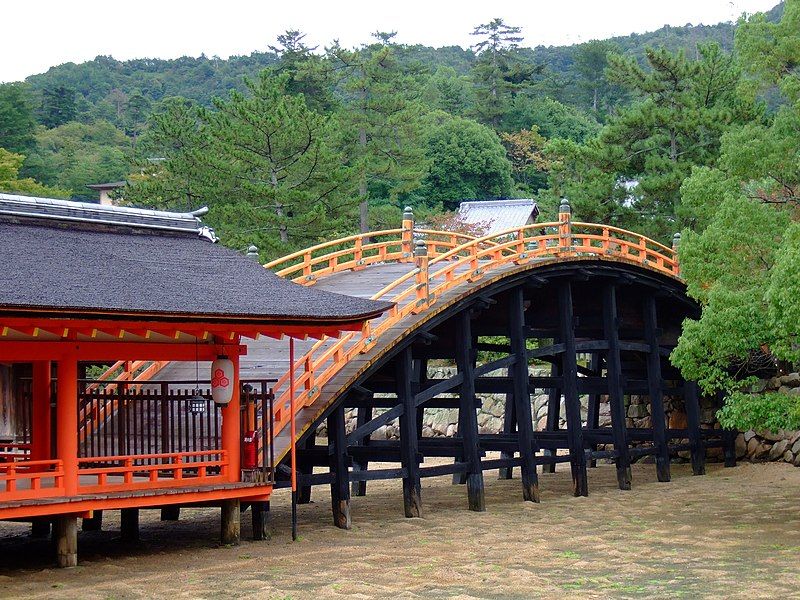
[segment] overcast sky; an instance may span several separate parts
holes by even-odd
[[[118,0],[26,0],[3,3],[0,58],[0,81],[15,81],[65,62],[84,62],[98,55],[111,55],[120,60],[145,57],[172,58],[184,55],[228,57],[265,49],[286,29],[306,31],[308,43],[324,45],[337,37],[343,45],[352,46],[369,41],[370,32],[397,30],[400,43],[418,43],[435,46],[458,45],[466,47],[475,42],[469,35],[474,26],[496,17],[523,28],[526,45],[561,45],[657,29],[664,25],[707,24],[734,20],[743,12],[751,13],[770,9],[778,0],[488,0],[481,1],[393,0],[388,1],[308,0],[138,0],[124,3]]]

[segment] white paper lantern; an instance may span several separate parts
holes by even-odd
[[[211,385],[212,397],[215,403],[219,405],[227,405],[232,399],[234,384],[234,366],[232,361],[225,356],[221,356],[214,360],[211,367]]]

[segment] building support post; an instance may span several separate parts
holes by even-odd
[[[603,289],[603,319],[604,335],[608,344],[608,349],[606,357],[606,365],[612,433],[613,442],[616,455],[616,466],[618,485],[621,490],[631,490],[631,473],[626,421],[619,340],[619,323],[616,299],[616,286],[609,284]]]
[[[342,529],[350,529],[351,525],[350,506],[350,490],[344,415],[344,406],[340,403],[327,418],[329,453],[329,463],[332,476],[331,485],[331,495],[333,518],[334,525]]]
[[[416,407],[412,386],[413,372],[412,351],[410,346],[400,352],[396,359],[396,374],[397,396],[403,407],[403,412],[399,418],[400,432],[401,462],[405,472],[403,479],[403,489],[404,513],[407,518],[422,517],[421,500],[421,487],[419,467]]]
[[[93,510],[91,518],[83,518],[82,523],[82,531],[86,532],[89,531],[99,531],[102,529],[103,511],[101,510]]]
[[[471,320],[469,309],[460,312],[460,324],[456,346],[456,361],[458,372],[462,374],[462,382],[460,387],[459,402],[460,423],[463,428],[459,431],[463,444],[463,453],[464,461],[469,463],[469,469],[466,473],[466,480],[469,509],[478,512],[485,511],[484,479],[481,464],[481,454],[479,445],[477,415],[476,411],[474,371],[475,350],[472,343]]]
[[[271,535],[269,527],[270,505],[269,501],[257,501],[252,503],[251,508],[252,530],[253,540],[257,541],[270,539]]]
[[[241,512],[239,499],[222,500],[221,509],[221,543],[224,545],[238,545],[240,541]]]
[[[516,359],[513,365],[513,391],[517,420],[517,431],[521,464],[521,476],[523,491],[523,497],[524,501],[539,502],[540,498],[533,443],[534,439],[529,388],[529,377],[526,338],[524,328],[525,322],[524,290],[520,287],[512,291],[510,306],[510,331],[511,351]]]
[[[565,346],[562,362],[563,382],[568,442],[573,483],[573,495],[578,496],[588,496],[588,487],[585,452],[583,439],[580,401],[577,384],[577,359],[576,355],[572,291],[572,284],[568,281],[564,281],[559,288],[559,309],[561,338]]]
[[[510,389],[506,391],[505,398],[504,420],[503,427],[503,433],[507,435],[512,435],[516,433],[517,429],[516,404],[515,406],[513,391]],[[503,480],[508,480],[513,478],[513,467],[500,467],[498,475],[498,479]],[[512,451],[502,451],[500,457],[507,459],[513,458],[515,453]]]
[[[52,458],[51,441],[52,434],[51,421],[51,361],[33,361],[32,400],[32,413],[31,460],[48,460]]]
[[[31,537],[36,538],[43,538],[48,536],[51,532],[51,522],[48,518],[33,518],[31,529]]]
[[[161,508],[160,515],[160,521],[178,521],[180,518],[180,505],[169,505]]]
[[[54,522],[54,536],[56,545],[57,565],[60,568],[76,567],[78,563],[77,556],[77,517],[73,516],[58,516]]]
[[[597,430],[599,426],[600,394],[594,393],[588,396],[587,413],[587,429],[592,430]],[[601,358],[598,352],[591,353],[590,368],[596,377],[601,375]],[[596,468],[597,462],[595,458],[591,457],[589,463],[589,468]],[[590,448],[591,452],[596,452],[598,448],[597,443],[591,443]]]
[[[233,364],[234,371],[232,396],[230,402],[221,409],[222,417],[221,437],[222,447],[226,452],[227,456],[229,481],[234,482],[240,481],[241,475],[241,446],[242,442],[240,408],[240,358],[237,353],[229,357]]]
[[[700,422],[699,390],[696,382],[686,381],[684,384],[684,404],[687,417],[688,437],[690,446],[690,450],[692,469],[694,475],[701,475],[705,474],[705,447],[702,442]]]
[[[56,405],[57,429],[57,458],[62,461],[64,472],[64,496],[77,496],[78,488],[78,401],[77,376],[77,355],[72,352],[57,361],[57,401]]]
[[[647,359],[648,391],[651,405],[651,416],[656,463],[657,477],[660,482],[670,482],[670,471],[669,454],[666,431],[666,418],[663,400],[663,381],[661,369],[661,362],[656,300],[654,296],[650,295],[644,299],[644,316],[645,340],[649,348]]]
[[[125,542],[139,542],[139,508],[127,508],[125,509],[121,509],[120,515],[121,531],[121,539]]]

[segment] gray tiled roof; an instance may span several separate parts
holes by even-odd
[[[458,213],[470,224],[489,224],[485,234],[489,235],[520,226],[533,222],[538,214],[538,207],[533,199],[503,199],[499,200],[461,202]]]
[[[189,217],[200,226],[193,215],[177,218],[175,227],[155,228],[108,225],[108,219],[87,220],[83,204],[60,201],[49,203],[36,199],[35,208],[48,214],[33,217],[30,208],[25,217],[0,211],[0,254],[3,264],[0,274],[0,312],[18,314],[44,310],[54,315],[88,315],[111,312],[131,318],[144,315],[161,318],[232,320],[266,324],[283,322],[350,323],[377,316],[392,304],[322,291],[298,285],[275,275],[253,260],[198,235],[199,229],[188,230]],[[114,215],[126,214],[136,219],[162,221],[159,212],[116,208]],[[176,224],[186,220],[186,230]]]
[[[0,214],[41,219],[54,219],[59,221],[92,222],[110,225],[125,225],[150,229],[186,231],[197,234],[203,226],[198,216],[205,213],[202,209],[193,213],[183,213],[117,206],[113,206],[57,199],[32,197],[0,193]]]

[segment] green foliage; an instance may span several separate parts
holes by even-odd
[[[42,102],[39,112],[39,120],[45,127],[50,128],[57,127],[75,119],[77,115],[77,106],[75,97],[76,93],[74,89],[68,88],[64,86],[58,86],[53,88],[45,88],[42,92]]]
[[[800,428],[800,402],[794,397],[778,393],[751,394],[743,392],[735,392],[727,397],[725,406],[716,414],[722,427],[744,430],[748,429],[777,431],[781,429],[795,430]]]
[[[30,178],[19,179],[18,174],[24,160],[24,156],[18,154],[12,153],[0,147],[0,192],[43,197],[54,197],[59,198],[68,197],[69,193],[65,190],[61,189],[48,187],[41,184]]]
[[[470,199],[509,197],[512,190],[511,166],[506,156],[505,148],[492,130],[473,121],[461,118],[453,118],[434,128],[427,138],[427,155],[430,160],[430,168],[424,182],[423,194],[428,203],[442,204],[445,209],[452,210],[458,207],[460,201]]]
[[[74,198],[97,198],[97,192],[90,191],[85,186],[89,184],[123,180],[129,172],[130,141],[124,133],[105,120],[90,124],[72,122],[50,129],[39,131],[36,136],[36,148],[28,157],[25,163],[25,172],[47,185],[69,190]]]
[[[36,124],[26,84],[0,84],[0,146],[11,152],[25,153],[34,147]]]

